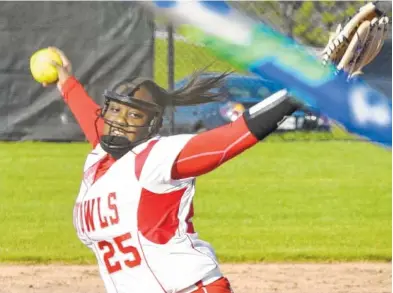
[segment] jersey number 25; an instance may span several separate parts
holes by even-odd
[[[106,266],[109,273],[111,274],[118,271],[122,269],[121,263],[118,261],[111,263],[110,259],[115,255],[115,249],[114,245],[116,245],[119,251],[124,254],[132,254],[133,258],[132,260],[124,260],[124,263],[127,267],[132,268],[141,264],[141,258],[136,248],[132,246],[128,246],[124,245],[124,241],[131,239],[131,233],[126,233],[124,234],[113,238],[114,243],[106,241],[102,241],[98,242],[98,246],[101,251],[106,250],[103,257]]]

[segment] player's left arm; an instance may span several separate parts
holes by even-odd
[[[283,119],[298,109],[299,104],[287,95],[286,90],[282,90],[265,99],[246,111],[234,122],[197,135],[186,134],[164,137],[148,142],[146,148],[136,156],[136,175],[143,187],[157,194],[189,187],[192,180],[196,177],[209,172],[248,149],[266,137],[275,130]]]
[[[298,110],[301,105],[288,96],[286,90],[282,90],[257,104],[245,112],[242,117],[231,123],[203,133],[193,136],[180,152],[172,167],[171,175],[172,179],[181,179],[203,175],[211,171],[250,148],[276,130],[282,120],[287,116]]]
[[[275,100],[271,97],[261,102],[245,113],[243,117],[230,124],[195,136],[186,144],[175,161],[172,168],[172,179],[178,179],[198,176],[209,172],[246,150],[267,136],[276,129],[280,121],[287,115],[291,114],[302,106],[297,104],[290,97],[283,97]],[[330,61],[337,66],[337,69],[346,71],[351,79],[362,73],[362,68],[374,60],[382,48],[387,30],[389,19],[377,6],[375,2],[363,6],[344,27],[339,26],[338,30],[330,39],[323,53],[323,63]],[[274,101],[267,105],[269,99]],[[254,111],[259,107],[259,111]]]

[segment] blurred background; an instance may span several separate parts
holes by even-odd
[[[29,69],[29,58],[34,51],[52,45],[61,48],[72,61],[75,75],[99,104],[103,103],[102,92],[121,79],[141,75],[152,78],[162,86],[168,89],[182,87],[193,72],[208,66],[206,76],[218,74],[224,71],[234,70],[231,65],[216,59],[202,45],[187,42],[164,18],[152,14],[135,2],[6,2],[1,2],[0,16],[0,140],[11,141],[28,140],[51,141],[81,141],[85,139],[74,119],[55,88],[44,89],[32,79]],[[267,23],[276,29],[310,48],[318,54],[328,41],[329,33],[355,13],[366,1],[322,1],[314,2],[292,1],[231,1],[230,4],[256,20]],[[225,101],[195,106],[171,108],[167,109],[161,134],[193,133],[205,131],[233,121],[246,109],[280,89],[273,81],[265,80],[247,73],[235,70],[222,87],[214,89],[228,97]],[[270,140],[359,140],[339,129],[334,123],[316,109],[304,109],[288,117]],[[390,28],[383,50],[373,63],[365,68],[363,78],[390,98],[392,86],[392,53]],[[380,2],[381,7],[391,16],[391,2]]]

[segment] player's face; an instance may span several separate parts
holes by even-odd
[[[125,105],[114,101],[110,101],[108,108],[104,116],[105,119],[110,121],[112,125],[104,124],[103,135],[123,136],[132,142],[145,135],[148,131],[148,127],[140,127],[148,124],[150,119],[150,115],[146,112],[142,110]]]

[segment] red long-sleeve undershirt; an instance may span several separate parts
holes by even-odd
[[[76,78],[70,77],[65,83],[62,88],[62,94],[65,101],[68,105],[70,109],[90,144],[94,147],[99,143],[99,137],[103,128],[104,124],[103,119],[97,119],[97,115],[100,108],[95,102],[88,94],[83,87]]]
[[[219,166],[259,142],[249,131],[243,118],[240,118],[234,122],[194,136],[184,147],[179,154],[172,167],[172,179],[178,179],[194,177],[210,172]],[[87,139],[94,147],[99,143],[99,139],[104,123],[102,119],[97,119],[97,112],[100,108],[89,96],[82,86],[74,77],[70,77],[65,83],[62,89],[62,94],[65,101],[74,115]],[[103,175],[115,160],[108,155],[101,163],[96,173],[96,179]],[[96,130],[96,123],[97,123],[98,134]]]

